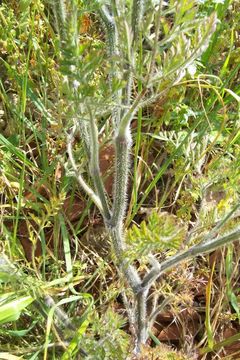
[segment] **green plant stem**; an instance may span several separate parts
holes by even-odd
[[[138,174],[138,156],[140,148],[141,140],[142,136],[141,132],[142,126],[142,109],[141,107],[138,111],[137,122],[137,130],[135,146],[134,166],[133,181],[133,209],[135,209],[138,199],[138,183],[137,185],[138,178],[137,180]],[[138,69],[138,73],[139,77],[138,84],[138,91],[141,92],[143,88],[143,84],[141,79],[143,71],[143,56],[142,37],[142,33],[140,33],[139,36],[139,50]]]
[[[115,165],[115,175],[114,194],[113,213],[110,222],[113,227],[118,224],[122,224],[124,218],[126,207],[126,198],[128,182],[129,162],[130,152],[132,140],[131,139],[130,129],[127,129],[124,135],[117,135],[115,139],[115,150],[116,154]]]
[[[197,245],[195,245],[185,251],[175,255],[171,257],[165,261],[159,264],[160,266],[160,272],[158,268],[153,268],[144,278],[141,284],[143,288],[149,286],[163,274],[167,271],[175,267],[180,263],[185,260],[191,259],[199,255],[213,251],[219,247],[240,239],[240,228],[227,235],[220,237],[215,238],[215,239],[204,242],[204,241]]]
[[[147,339],[147,308],[146,303],[147,305],[147,299],[149,291],[149,288],[145,288],[137,293],[136,297],[137,309],[137,330],[138,328],[137,336],[136,349],[138,353],[140,349],[139,349],[141,344],[145,344]]]
[[[114,199],[111,219],[104,219],[108,231],[113,243],[114,250],[119,268],[124,275],[128,284],[133,291],[136,304],[136,309],[133,321],[136,335],[136,352],[138,352],[141,344],[146,341],[146,298],[148,293],[145,289],[141,291],[141,280],[136,269],[129,263],[129,259],[126,258],[123,229],[124,218],[126,209],[126,198],[127,194],[130,153],[132,142],[130,127],[130,123],[145,92],[141,92],[140,97],[130,107],[133,82],[130,66],[128,67],[127,82],[125,89],[125,96],[122,100],[122,89],[114,92],[112,80],[110,83],[110,89],[113,94],[112,98],[113,102],[116,106],[112,112],[113,124],[115,128],[115,169],[114,192]],[[109,40],[109,52],[110,56],[119,56],[118,47],[117,26],[115,20],[111,18],[106,8],[102,8],[102,18],[105,23],[107,29]],[[112,72],[118,80],[119,75],[117,70],[116,63],[111,62],[112,68]],[[121,107],[127,108],[123,112],[123,116],[121,121]],[[129,64],[131,60],[129,55]]]
[[[124,237],[121,224],[117,224],[114,228],[110,226],[106,223],[107,228],[113,244],[114,250],[119,268],[122,274],[124,274],[126,280],[128,285],[132,289],[134,297],[136,304],[136,308],[134,316],[131,316],[130,321],[133,322],[134,332],[136,335],[136,340],[135,351],[137,354],[140,350],[140,346],[146,342],[147,336],[147,326],[146,305],[146,301],[149,289],[143,289],[141,285],[141,280],[135,267],[130,264],[129,260],[126,256],[125,250]]]
[[[131,265],[129,260],[126,256],[126,251],[124,241],[124,237],[122,229],[122,226],[118,224],[114,227],[110,226],[108,222],[106,222],[106,227],[112,240],[115,254],[116,256],[117,262],[120,269],[125,276],[129,285],[135,294],[139,292],[141,289],[141,281],[136,269]]]
[[[102,206],[103,215],[105,219],[109,220],[111,216],[108,204],[107,202],[106,193],[101,176],[100,172],[99,159],[99,150],[98,129],[92,113],[90,107],[88,107],[89,112],[90,116],[90,124],[89,128],[90,136],[90,167],[89,165],[91,175],[95,186],[95,189],[98,195],[101,202]]]
[[[53,11],[55,19],[55,23],[57,30],[58,34],[60,34],[60,38],[61,42],[64,42],[66,39],[66,27],[65,29],[66,24],[66,20],[67,16],[65,2],[64,0],[59,0],[57,1],[53,0],[52,3]]]
[[[118,134],[122,136],[124,136],[127,128],[129,127],[134,116],[137,111],[141,106],[141,102],[145,95],[147,91],[147,90],[146,86],[139,94],[133,102],[131,106],[127,112],[121,120],[121,121],[118,128]]]
[[[75,126],[68,137],[67,144],[67,149],[69,157],[69,159],[75,174],[75,176],[79,183],[82,188],[94,203],[98,208],[103,215],[103,207],[101,201],[99,197],[93,190],[85,181],[79,172],[74,159],[72,148],[73,138],[75,131]]]
[[[119,75],[118,65],[115,61],[120,58],[119,51],[119,40],[117,27],[115,19],[113,15],[111,15],[107,6],[102,6],[99,11],[100,17],[105,27],[108,41],[108,49],[110,60],[111,70],[109,76],[109,85],[110,91],[112,95],[113,106],[112,115],[112,120],[115,127],[119,124],[121,116],[122,89],[115,90],[114,82],[120,79],[120,73]]]
[[[131,17],[132,17],[131,21],[133,36],[133,41],[134,43],[137,39],[138,35],[140,32],[141,23],[143,15],[144,9],[144,0],[133,0],[133,3],[131,13]]]

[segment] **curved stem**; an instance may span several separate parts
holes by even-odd
[[[102,205],[103,215],[107,220],[110,219],[111,214],[110,213],[109,207],[107,202],[106,193],[100,173],[99,158],[99,148],[98,133],[98,129],[95,121],[94,120],[90,107],[88,107],[89,112],[90,116],[90,124],[89,128],[90,136],[90,173],[93,180],[94,184]]]
[[[199,255],[213,251],[219,247],[240,239],[240,229],[239,229],[229,234],[221,237],[218,237],[213,240],[208,241],[204,241],[197,245],[195,245],[183,252],[177,254],[171,257],[160,264],[159,263],[159,267],[154,267],[144,278],[141,284],[143,288],[151,286],[153,282],[159,278],[162,274],[176,266],[183,261],[189,259],[193,258]]]
[[[99,197],[93,190],[85,181],[79,172],[73,155],[72,148],[73,137],[76,129],[74,125],[73,129],[68,137],[67,144],[67,149],[69,157],[70,162],[74,171],[76,177],[79,183],[82,188],[94,203],[97,206],[101,213],[103,213],[103,207],[101,201]]]

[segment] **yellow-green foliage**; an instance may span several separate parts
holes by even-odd
[[[133,225],[133,227],[128,230],[126,238],[130,246],[134,251],[134,253],[138,255],[140,254],[145,255],[152,251],[159,252],[165,250],[171,250],[169,251],[174,252],[178,249],[184,238],[186,233],[186,226],[175,216],[166,212],[160,212],[152,211],[146,220],[142,221],[140,225]]]
[[[146,346],[142,348],[141,358],[137,358],[140,360],[145,360],[149,359],[154,360],[191,360],[190,356],[187,357],[180,352],[178,352],[167,346],[163,344],[160,345],[154,348],[151,348]]]

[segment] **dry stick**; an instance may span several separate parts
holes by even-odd
[[[153,325],[157,316],[161,313],[166,306],[172,301],[174,297],[173,295],[170,295],[164,299],[160,305],[155,307],[151,313],[149,317],[149,327],[151,328]]]

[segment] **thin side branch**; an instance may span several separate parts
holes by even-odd
[[[176,266],[180,263],[185,260],[191,259],[199,255],[210,252],[216,249],[221,246],[226,245],[232,242],[240,239],[240,228],[231,233],[221,237],[218,237],[213,240],[208,241],[204,241],[197,245],[195,245],[183,252],[177,254],[171,257],[160,264],[160,272],[158,267],[152,269],[144,278],[141,284],[143,288],[151,286],[155,280],[157,280],[162,274]]]
[[[90,124],[89,129],[91,142],[90,140],[90,173],[95,186],[95,189],[97,192],[101,202],[103,210],[103,215],[105,219],[109,220],[111,216],[109,208],[107,201],[106,193],[103,182],[100,172],[99,157],[99,150],[98,129],[92,113],[90,107],[88,107],[90,118]]]
[[[103,207],[101,201],[99,197],[93,190],[85,181],[83,177],[81,175],[78,169],[73,155],[72,146],[75,130],[76,132],[76,127],[74,126],[69,136],[68,135],[67,145],[67,149],[69,157],[69,159],[76,177],[79,183],[82,188],[97,207],[103,215]]]

